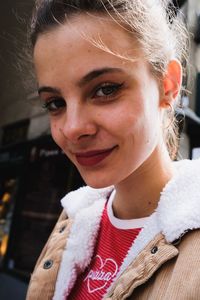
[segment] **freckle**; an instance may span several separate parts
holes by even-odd
[[[150,200],[148,203],[148,205],[151,205],[152,204]]]

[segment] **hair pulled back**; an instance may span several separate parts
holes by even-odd
[[[72,17],[82,13],[90,13],[107,15],[128,30],[139,42],[144,52],[145,57],[152,67],[152,70],[159,79],[162,79],[166,71],[169,60],[176,59],[185,64],[187,60],[188,46],[188,34],[183,21],[182,15],[178,13],[171,0],[94,0],[36,0],[35,8],[32,17],[31,24],[30,37],[33,49],[37,41],[38,36],[61,24],[63,24]],[[165,126],[173,116],[168,112],[163,120],[163,131],[167,147],[172,160],[176,155],[178,146],[177,131],[177,126],[176,122],[171,122],[170,126]]]

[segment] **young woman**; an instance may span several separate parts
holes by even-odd
[[[39,259],[32,275],[27,296],[27,300],[98,299],[147,299],[155,300],[200,299],[200,230],[200,204],[199,187],[200,181],[199,162],[182,161],[173,163],[177,150],[176,130],[173,111],[178,102],[179,93],[182,83],[182,68],[180,63],[186,52],[186,32],[179,15],[173,14],[169,7],[169,1],[149,0],[84,0],[39,0],[36,5],[31,27],[31,34],[34,61],[38,83],[38,92],[49,114],[52,136],[57,143],[76,166],[88,185],[65,196],[62,200],[63,211]]]

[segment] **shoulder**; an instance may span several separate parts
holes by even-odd
[[[200,249],[200,229],[195,229],[197,230],[190,230],[183,235],[180,239],[177,244],[177,247],[179,251],[180,255],[178,256],[183,257],[184,257],[185,262],[187,263],[188,259],[191,263],[193,261],[199,263],[199,267],[200,267],[200,255],[199,257]]]
[[[200,249],[200,228],[195,230],[191,230],[185,233],[183,236],[173,243],[175,247],[178,251],[178,255],[172,260],[168,262],[164,268],[163,276],[170,280],[171,284],[171,289],[178,290],[179,288],[179,296],[182,290],[183,293],[183,284],[184,286],[185,292],[190,294],[194,292],[195,288],[198,290],[198,295],[200,295],[200,287],[199,283],[200,273],[200,255],[199,257]],[[197,299],[192,297],[190,298],[187,293],[187,297],[181,299]],[[194,290],[192,290],[190,285],[192,283]],[[189,283],[189,286],[186,284]]]
[[[66,244],[66,239],[69,234],[71,226],[71,220],[69,220],[64,210],[63,210],[51,234],[38,259],[30,280],[29,286],[26,298],[27,300],[38,299],[47,299],[47,294],[49,299],[53,298],[55,284],[57,275],[62,257],[63,250]]]
[[[200,276],[200,229],[192,230],[186,233],[181,239],[180,243],[176,246],[178,249],[179,253],[175,261],[171,270],[171,290],[174,290],[174,293],[178,295],[182,295],[182,299],[199,299],[200,295],[200,286],[199,282]]]
[[[157,270],[151,278],[145,284],[138,287],[133,293],[131,299],[168,299],[172,300],[181,299],[200,299],[200,286],[199,282],[200,274],[200,230],[198,229],[187,232],[184,236],[183,236],[177,240],[175,245],[170,244],[166,242],[162,245],[167,249],[171,249],[176,254],[175,250],[177,251],[177,255],[174,255],[169,259],[164,262]],[[166,257],[166,252],[163,257],[164,261]],[[159,251],[155,254],[158,255]],[[154,256],[154,262],[156,257]]]

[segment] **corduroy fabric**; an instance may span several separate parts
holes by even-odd
[[[196,300],[200,299],[200,248],[200,230],[197,230],[189,232],[183,237],[179,244],[175,246],[168,244],[162,234],[157,235],[154,240],[150,242],[131,264],[115,283],[108,295],[103,299],[110,300],[121,300],[125,299],[134,300],[175,300],[179,299],[186,300]],[[55,228],[37,263],[35,273],[31,280],[26,300],[52,300],[54,291],[58,268],[61,259],[60,254],[55,248],[55,243],[57,239],[55,236],[61,234],[60,229],[68,223],[65,234],[63,234],[63,243],[59,237],[58,248],[63,246],[66,236],[69,232],[71,226],[70,222],[60,219]],[[54,266],[48,270],[43,270],[43,263],[50,258],[55,259]]]
[[[155,239],[148,244],[145,248],[130,265],[127,269],[114,284],[112,289],[109,293],[108,298],[107,297],[104,299],[110,299],[114,300],[123,299],[127,299],[138,286],[146,282],[155,272],[162,265],[167,261],[178,255],[178,250],[172,244],[168,244],[165,240],[162,234],[160,234],[155,237]]]
[[[135,289],[131,296],[127,298],[123,298],[119,297],[115,299],[144,300],[189,300],[200,300],[200,234],[200,230],[194,230],[186,234],[182,239],[179,245],[176,246],[179,252],[179,255],[170,260],[166,263],[144,284]],[[111,298],[112,300],[115,298]]]
[[[104,299],[131,299],[158,300],[179,299],[183,300],[200,299],[200,276],[199,272],[200,268],[199,254],[200,248],[200,198],[199,194],[200,178],[200,160],[192,161],[187,160],[174,163],[175,171],[173,178],[167,183],[162,192],[156,211],[151,215],[129,250],[125,258],[114,282]],[[27,300],[65,300],[73,287],[79,274],[83,272],[90,262],[92,257],[100,224],[101,217],[105,203],[114,187],[96,190],[89,187],[84,187],[65,196],[62,200],[62,204],[65,211],[58,223],[39,259],[31,279]],[[54,262],[48,270],[43,268],[45,262],[50,259]],[[172,246],[173,242],[183,236],[179,246]],[[67,228],[61,233],[62,224],[66,224]],[[187,230],[191,231],[185,235]]]
[[[69,234],[71,223],[66,217],[66,213],[63,211],[46,244],[38,260],[33,273],[29,286],[27,294],[26,299],[31,300],[52,300],[54,294],[57,275],[64,247],[65,247],[67,237]],[[44,268],[44,263],[52,260],[53,264],[51,268],[47,269]]]

